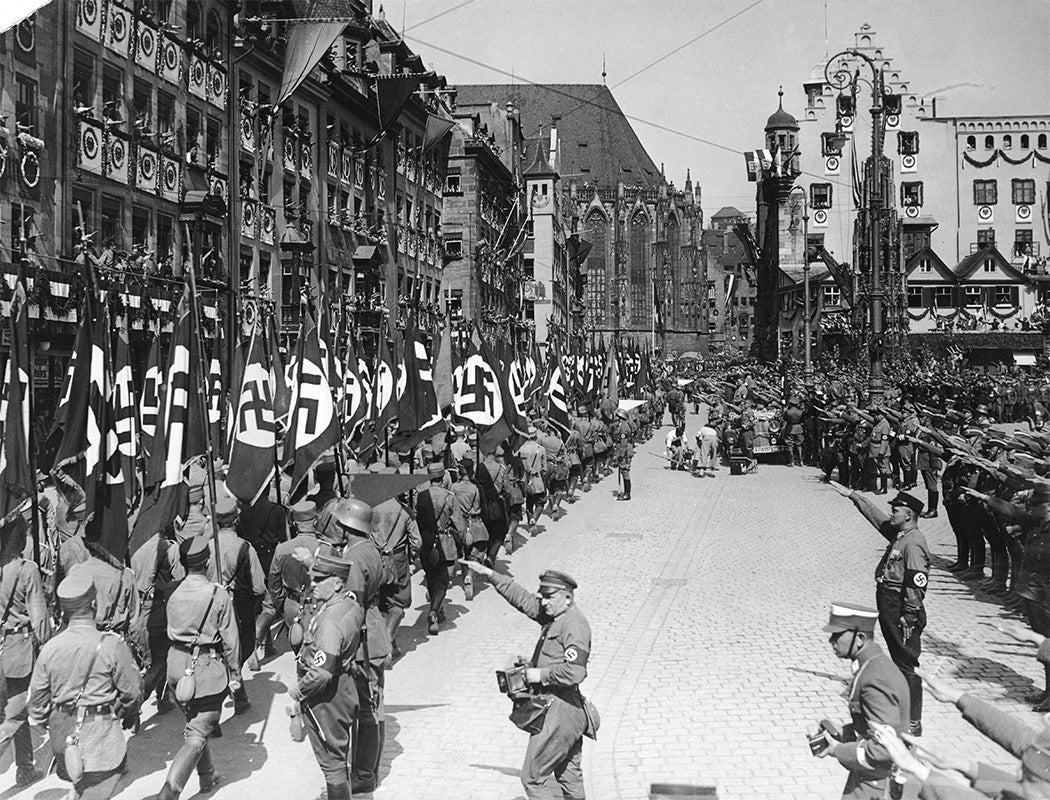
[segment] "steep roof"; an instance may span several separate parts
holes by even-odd
[[[929,246],[925,246],[907,258],[905,266],[905,272],[906,280],[910,283],[957,283],[957,277],[935,251]],[[923,259],[929,261],[933,271],[925,274],[917,271]]]
[[[532,156],[529,165],[524,172],[525,176],[529,177],[552,176],[557,174],[550,164],[547,157],[548,143],[546,137],[540,136],[534,139],[530,139],[527,148],[527,152],[531,150]]]
[[[717,219],[728,218],[730,219],[743,218],[745,215],[733,206],[727,206],[722,208],[711,217],[712,220]]]
[[[766,132],[777,129],[799,130],[799,126],[796,118],[783,109],[783,92],[782,87],[779,92],[779,107],[767,120],[765,128]]]
[[[660,170],[647,152],[607,86],[594,84],[556,84],[534,85],[510,84],[457,85],[457,104],[459,108],[496,103],[502,105],[510,100],[520,112],[523,132],[530,138],[549,131],[552,119],[556,116],[561,152],[561,167],[566,177],[603,187],[612,187],[621,179],[625,185],[656,189],[661,183]]]
[[[954,270],[956,275],[961,281],[971,278],[978,268],[982,266],[985,259],[990,257],[995,261],[996,265],[1006,276],[1023,282],[1027,280],[1026,276],[1011,265],[993,243],[981,248],[962,259]]]

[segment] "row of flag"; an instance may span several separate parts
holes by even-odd
[[[120,562],[147,539],[185,515],[188,508],[187,466],[209,455],[227,460],[226,488],[247,505],[266,493],[279,473],[290,474],[293,495],[325,453],[351,454],[367,463],[380,447],[404,454],[445,430],[451,422],[467,422],[478,431],[480,450],[491,453],[507,440],[513,445],[528,434],[529,414],[544,413],[563,436],[568,436],[573,403],[618,402],[620,396],[641,395],[653,385],[648,352],[634,344],[606,349],[604,345],[570,348],[553,339],[543,360],[536,345],[518,353],[508,341],[487,341],[476,326],[454,338],[448,325],[432,340],[411,319],[403,332],[393,328],[380,335],[373,359],[366,356],[359,336],[339,350],[323,298],[319,315],[306,308],[294,347],[284,364],[273,320],[261,322],[227,355],[220,330],[207,352],[202,340],[195,285],[189,273],[164,360],[158,336],[151,343],[141,370],[134,370],[126,323],[113,335],[109,310],[92,276],[51,431],[40,462],[73,507],[83,502],[88,516],[87,535]],[[17,280],[10,310],[11,347],[0,389],[0,516],[21,514],[34,494],[35,472],[30,460],[28,399],[30,362],[24,281]],[[25,543],[24,529],[19,539],[5,532],[4,546],[19,550]]]

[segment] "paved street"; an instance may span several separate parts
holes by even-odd
[[[844,721],[843,685],[849,665],[833,658],[821,629],[830,599],[874,602],[872,574],[883,542],[848,502],[820,483],[816,470],[763,465],[756,475],[702,479],[665,469],[657,439],[638,448],[634,464],[634,500],[614,503],[615,477],[609,478],[500,565],[530,588],[545,567],[563,568],[579,580],[578,602],[593,626],[594,647],[584,691],[598,704],[603,721],[597,742],[586,741],[584,761],[590,799],[646,799],[651,782],[718,786],[719,798],[837,798],[845,773],[836,763],[810,758],[804,738],[822,716]],[[405,655],[387,677],[388,718],[383,784],[374,797],[507,800],[523,796],[517,776],[527,737],[508,722],[509,702],[499,694],[493,672],[520,654],[530,654],[539,629],[487,587],[469,604],[457,584],[448,621],[437,639],[426,640],[425,621],[412,612],[400,636]],[[1001,609],[943,570],[953,554],[954,540],[943,516],[923,523],[935,555],[928,602],[925,667],[965,687],[974,686],[1024,718],[1037,720],[1020,701],[1039,674],[1032,652],[979,623],[1001,618]],[[228,716],[212,752],[226,781],[215,800],[249,797],[322,797],[322,778],[307,744],[295,745],[287,734],[285,686],[293,664],[286,653],[267,663],[247,684],[254,706],[246,717]],[[130,770],[117,797],[132,800],[157,792],[179,739],[180,715],[155,718],[150,704],[140,733],[129,745]],[[929,741],[992,763],[1009,764],[1010,759],[964,723],[957,711],[927,698],[925,726]],[[23,793],[3,792],[0,798],[60,800],[62,784],[53,777]],[[7,757],[0,785],[13,778]],[[417,607],[425,596],[416,583]],[[183,796],[193,796],[195,777]]]

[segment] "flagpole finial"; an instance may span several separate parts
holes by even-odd
[[[603,57],[602,74],[601,72],[602,77],[602,81],[603,85],[606,85],[607,72],[606,69],[606,56],[603,50]]]

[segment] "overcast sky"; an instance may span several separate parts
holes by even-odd
[[[866,22],[916,94],[938,96],[937,114],[1050,114],[1050,74],[1045,57],[1050,48],[1050,2],[1043,0],[760,0],[476,0],[399,0],[384,5],[388,20],[399,29],[403,20],[409,45],[452,83],[601,83],[603,52],[607,63],[607,82],[625,113],[679,133],[631,121],[655,163],[665,163],[668,177],[681,187],[688,167],[703,188],[703,207],[708,217],[725,204],[753,212],[753,185],[749,188],[741,151],[762,146],[764,121],[776,108],[778,85],[785,86],[785,109],[801,117],[804,101],[800,84],[816,64],[825,60],[825,7],[829,55],[854,44],[853,34]],[[633,74],[664,56],[669,57],[634,78]],[[424,21],[448,9],[454,9],[433,21]]]

